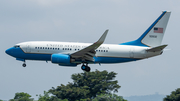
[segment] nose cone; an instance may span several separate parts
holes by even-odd
[[[7,53],[5,54],[12,55],[13,51],[12,50],[14,49],[10,48],[5,51]]]

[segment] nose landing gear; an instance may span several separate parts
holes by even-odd
[[[22,66],[25,67],[26,67],[26,63],[23,63]]]
[[[21,65],[24,67],[26,67],[26,63],[24,59],[24,63]]]
[[[81,69],[87,72],[90,72],[91,68],[87,65],[89,64],[84,65],[84,63],[81,67]]]

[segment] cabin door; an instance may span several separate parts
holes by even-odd
[[[30,53],[31,52],[31,48],[29,43],[28,45],[27,43],[26,52]]]

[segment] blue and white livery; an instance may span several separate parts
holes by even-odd
[[[33,60],[50,61],[55,64],[57,64],[61,66],[76,66],[80,64],[82,64],[81,68],[89,73],[90,69],[91,68],[87,65],[90,64],[113,63],[120,63],[134,61],[143,59],[148,58],[162,54],[163,50],[167,45],[161,45],[161,44],[171,12],[167,11],[163,11],[162,13],[148,29],[136,40],[124,43],[118,44],[103,44],[104,41],[108,32],[108,30],[107,29],[97,42],[93,43],[85,43],[63,42],[41,41],[35,41],[25,42],[17,44],[13,47],[6,50],[6,53],[11,56],[16,58],[16,60],[19,60],[24,62],[22,67],[26,67],[25,61],[28,60]]]

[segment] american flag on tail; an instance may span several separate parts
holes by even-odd
[[[154,27],[154,33],[163,33],[163,28]]]

